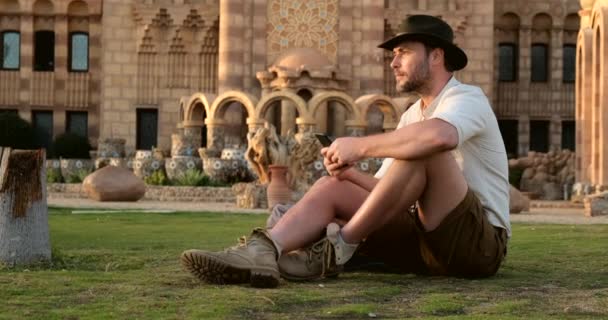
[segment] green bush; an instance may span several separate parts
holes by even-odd
[[[84,169],[79,169],[74,173],[70,175],[70,176],[66,178],[66,183],[79,183],[83,182],[86,177],[87,176],[88,176],[90,172],[88,170]]]
[[[75,134],[71,133],[65,133],[56,137],[53,143],[53,147],[54,157],[69,159],[89,159],[90,157],[89,152],[92,148],[87,138],[80,135]]]
[[[7,112],[5,113],[0,113],[0,146],[9,147],[16,149],[33,149],[37,148],[35,131],[27,121],[21,118],[16,113]]]
[[[158,170],[153,172],[150,176],[144,178],[144,182],[149,185],[158,185],[160,186],[169,185],[169,181],[166,176],[164,172],[162,170]]]
[[[189,169],[183,173],[184,174],[179,175],[173,180],[173,184],[179,186],[206,186],[210,184],[210,180],[208,176],[207,176],[199,170],[195,169]]]
[[[61,174],[60,170],[56,169],[47,169],[47,176],[46,174],[47,183],[61,183],[63,182],[63,178]]]

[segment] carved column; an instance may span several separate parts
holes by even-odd
[[[205,122],[207,126],[207,149],[212,149],[220,152],[224,149],[225,141],[224,139],[225,135],[225,129],[226,125],[224,121],[216,119],[217,120],[210,121],[206,118]]]
[[[551,35],[549,49],[549,64],[548,68],[549,76],[549,81],[557,83],[561,88],[563,81],[563,39],[563,30],[560,28],[555,28],[551,30]],[[553,101],[558,103],[558,101]]]
[[[290,130],[293,132],[295,128],[296,108],[293,102],[289,100],[281,100],[281,130],[280,135],[287,136],[287,134]]]
[[[333,132],[336,137],[345,136],[345,130],[346,112],[345,108],[335,101],[331,101],[327,103],[330,105],[329,112],[333,112]]]
[[[244,0],[220,1],[220,7],[219,46],[218,93],[220,94],[229,90],[243,88],[244,68],[244,49],[245,45],[244,41],[245,27],[245,23]]]
[[[587,28],[581,31],[582,35],[579,39],[578,46],[582,46],[578,51],[580,56],[577,57],[576,78],[576,148],[576,181],[587,183],[591,182],[591,175],[592,167],[589,165],[592,161],[592,145],[593,141],[592,132],[592,113],[591,96],[592,82],[589,76],[592,72],[592,45],[592,33],[591,29]]]
[[[552,114],[551,117],[549,129],[550,135],[549,137],[550,141],[550,145],[549,150],[561,150],[562,123],[562,117],[558,114]]]
[[[317,124],[317,128],[316,126],[318,132],[327,132],[328,129],[327,126],[328,109],[327,102],[322,102],[324,103],[320,104],[316,111],[316,114],[313,115],[315,118]]]
[[[518,156],[526,156],[529,150],[530,134],[530,122],[528,114],[520,114],[518,121]]]
[[[518,73],[519,84],[525,84],[530,82],[530,68],[531,46],[531,30],[529,26],[524,26],[520,29],[519,40],[519,44],[520,48],[519,50]]]
[[[296,119],[297,127],[297,132],[295,136],[296,140],[299,141],[303,134],[307,132],[315,132],[316,122],[312,119],[308,119],[298,118]],[[316,129],[317,131],[318,133],[318,129]]]
[[[184,127],[184,136],[190,138],[196,149],[200,148],[201,146],[202,140],[201,142],[202,136],[202,127],[200,126],[187,126],[189,127]]]
[[[55,104],[63,106],[67,101],[66,96],[67,72],[69,64],[68,57],[68,43],[69,39],[68,30],[68,20],[66,15],[55,16],[55,59],[54,63],[55,83]],[[65,127],[65,123],[59,123],[54,120],[54,132],[62,132]]]
[[[346,135],[349,136],[356,137],[360,137],[365,136],[365,131],[367,126],[365,122],[363,122],[356,120],[347,120],[346,122],[345,120],[346,129],[345,127]]]

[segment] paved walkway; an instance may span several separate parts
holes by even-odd
[[[114,210],[138,210],[171,212],[172,211],[222,212],[262,214],[266,214],[268,211],[264,209],[247,209],[237,208],[235,204],[229,203],[210,203],[151,201],[125,202],[99,202],[87,199],[75,198],[48,198],[48,206],[74,208],[76,213],[81,213],[94,212],[101,209]],[[555,202],[552,208],[551,203],[543,202],[541,206],[537,208],[533,207],[529,212],[511,215],[511,221],[516,222],[547,223],[566,224],[608,224],[608,216],[588,217],[584,216],[582,207],[569,207],[562,202]]]

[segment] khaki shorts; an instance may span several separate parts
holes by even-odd
[[[378,259],[401,272],[431,275],[441,275],[476,278],[494,275],[499,268],[507,252],[507,233],[505,229],[491,225],[488,220],[480,201],[470,189],[463,200],[441,223],[436,229],[430,232],[425,231],[419,219],[417,210],[410,211],[396,217],[380,229],[371,234],[361,245],[357,253],[374,259]]]

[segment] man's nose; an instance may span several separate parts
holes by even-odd
[[[392,60],[390,64],[391,68],[398,68],[400,65],[400,60],[398,55],[395,55]]]

